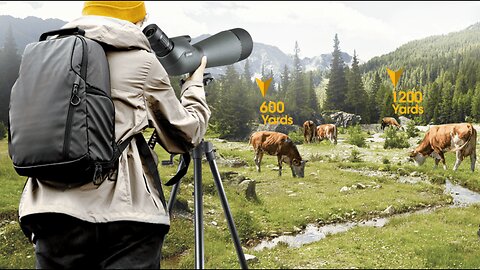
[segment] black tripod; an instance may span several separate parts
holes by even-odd
[[[248,268],[238,235],[229,206],[215,159],[215,155],[213,146],[210,142],[202,141],[199,145],[192,150],[192,154],[194,167],[194,208],[195,242],[195,269],[204,269],[204,260],[203,215],[202,179],[202,168],[201,164],[202,160],[202,155],[205,154],[207,160],[217,189],[224,212],[236,251],[239,262],[242,269],[246,269]],[[171,213],[180,186],[180,182],[178,182],[173,186],[167,207],[169,212]],[[180,161],[179,168],[185,165],[183,156]]]
[[[204,239],[203,214],[202,179],[202,155],[205,154],[207,160],[216,186],[232,238],[237,254],[240,265],[242,269],[248,269],[246,261],[237,231],[233,219],[223,186],[216,162],[215,155],[212,143],[202,140],[202,142],[192,150],[190,155],[186,154],[181,157],[177,172],[177,176],[180,170],[187,171],[191,154],[193,158],[194,170],[194,211],[195,245],[195,269],[204,269]],[[176,200],[176,197],[179,191],[181,179],[178,179],[172,188],[170,197],[167,206],[167,211],[171,213]],[[147,144],[153,149],[157,140],[157,133],[155,131]],[[161,165],[173,164],[173,154],[168,162],[163,161]],[[203,80],[205,85],[212,81],[207,78]]]

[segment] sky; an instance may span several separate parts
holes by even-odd
[[[185,35],[194,37],[204,34],[213,34],[233,28],[243,28],[251,34],[253,41],[276,46],[286,53],[293,54],[295,41],[299,44],[301,57],[311,57],[333,52],[333,39],[336,33],[340,41],[340,49],[352,55],[354,49],[361,60],[366,61],[374,57],[393,51],[400,46],[410,41],[434,35],[446,34],[462,30],[473,24],[480,22],[480,1],[467,2],[457,1],[424,2],[420,1],[383,2],[371,1],[338,2],[286,1],[169,1],[146,1],[148,20],[144,26],[154,22],[170,37]],[[0,15],[9,15],[19,18],[34,16],[45,19],[54,18],[69,21],[80,16],[84,1],[44,1],[36,2],[0,1]]]

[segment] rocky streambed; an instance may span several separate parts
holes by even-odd
[[[294,235],[282,235],[271,239],[263,240],[252,249],[256,251],[273,248],[280,243],[284,243],[293,248],[296,248],[306,244],[319,241],[330,235],[346,232],[355,227],[373,227],[380,228],[386,225],[391,218],[395,217],[418,214],[423,214],[435,211],[439,206],[434,207],[429,207],[405,213],[389,215],[389,217],[375,218],[369,220],[357,222],[349,222],[329,224],[320,226],[317,224],[308,224],[305,229]],[[444,186],[445,188],[444,193],[452,195],[453,204],[448,207],[466,207],[473,204],[480,203],[480,194],[458,185],[454,184],[447,179]],[[341,169],[343,170],[358,173],[362,175],[388,177],[395,178],[399,182],[407,184],[414,184],[426,181],[424,178],[417,174],[413,173],[409,175],[399,175],[387,172],[383,172],[370,170],[346,169]],[[358,188],[358,184],[351,187],[342,187],[343,190],[350,188]],[[389,207],[383,212],[389,213]]]

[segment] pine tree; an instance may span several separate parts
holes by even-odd
[[[252,112],[249,107],[247,101],[244,97],[242,80],[240,78],[233,65],[227,67],[226,73],[221,80],[221,95],[216,110],[216,128],[221,138],[236,139],[242,139],[249,134],[250,130],[249,128],[252,118]]]
[[[279,99],[282,100],[286,98],[286,94],[288,90],[288,87],[290,83],[289,71],[287,65],[285,65],[284,68],[284,70],[280,77],[281,77],[281,79],[279,91]]]
[[[367,108],[368,104],[368,97],[364,87],[361,75],[359,68],[359,63],[355,49],[353,58],[352,67],[349,75],[350,77],[348,81],[348,91],[346,97],[346,108],[350,108],[350,112],[361,116],[364,121],[368,120]]]
[[[381,80],[379,75],[376,71],[375,74],[373,81],[371,90],[369,95],[369,100],[367,108],[368,108],[369,118],[369,122],[371,123],[375,123],[379,121],[380,113],[379,103],[377,101],[377,94],[380,90]]]
[[[477,82],[472,100],[471,112],[471,116],[477,121],[480,121],[480,82]]]
[[[292,79],[287,92],[286,99],[285,103],[289,113],[293,118],[295,124],[302,123],[308,118],[308,114],[307,109],[308,105],[304,102],[307,95],[304,82],[303,68],[299,57],[300,49],[297,42],[295,42],[294,54],[293,59],[293,66]]]
[[[313,76],[314,76],[312,71],[311,70],[308,74],[308,89],[307,87],[308,93],[308,103],[310,111],[309,114],[313,117],[319,110],[318,99],[315,91],[314,80]]]
[[[334,50],[332,53],[333,58],[331,63],[329,81],[326,92],[326,97],[325,102],[323,107],[326,109],[334,109],[345,110],[345,103],[347,88],[347,83],[345,75],[344,66],[345,66],[341,53],[339,46],[339,39],[336,33],[334,40]]]
[[[452,122],[455,117],[453,113],[453,108],[452,104],[453,98],[453,87],[450,81],[448,81],[443,85],[442,92],[442,98],[439,110],[440,116],[439,114],[439,119],[440,123],[444,124]]]
[[[21,58],[17,51],[17,47],[13,35],[11,26],[9,26],[5,38],[3,49],[0,54],[0,111],[0,121],[6,124],[8,120],[8,112],[11,90],[18,76],[19,69]]]
[[[251,72],[249,59],[247,58],[245,61],[243,76],[243,77],[246,81],[250,81],[251,83],[252,79],[252,72]]]

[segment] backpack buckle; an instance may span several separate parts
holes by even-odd
[[[95,185],[99,185],[103,182],[102,171],[102,166],[100,164],[96,164],[95,167],[95,169],[93,177],[93,182]]]

